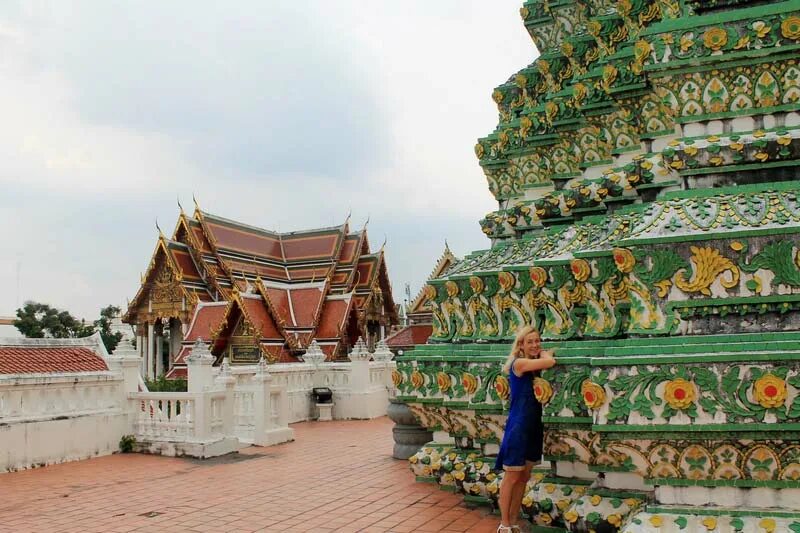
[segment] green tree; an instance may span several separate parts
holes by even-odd
[[[120,342],[123,336],[121,332],[112,333],[110,328],[112,319],[116,317],[120,312],[120,308],[116,306],[110,305],[100,310],[100,318],[93,323],[97,331],[99,331],[105,346],[108,353],[112,353]]]
[[[25,337],[40,338],[46,337],[59,338],[74,338],[90,336],[95,330],[94,325],[88,324],[83,320],[79,320],[72,316],[68,311],[60,310],[49,305],[36,302],[27,301],[24,306],[16,311],[17,318],[13,324]]]

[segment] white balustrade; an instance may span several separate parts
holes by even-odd
[[[107,358],[110,371],[90,373],[0,376],[0,423],[12,427],[6,434],[6,442],[12,434],[15,441],[60,442],[55,436],[66,427],[73,428],[70,434],[81,437],[80,447],[66,454],[55,446],[25,454],[11,452],[0,469],[23,468],[38,462],[55,462],[116,451],[121,435],[134,434],[139,448],[153,453],[207,457],[233,451],[243,442],[269,445],[293,439],[290,423],[317,418],[316,409],[311,392],[314,387],[329,387],[333,392],[333,418],[370,418],[385,415],[393,361],[383,357],[371,362],[369,353],[360,347],[350,362],[325,362],[322,356],[312,362],[228,367],[221,370],[214,366],[205,343],[196,344],[197,354],[188,360],[190,380],[189,392],[148,392],[142,386],[137,352],[130,346]],[[0,450],[4,444],[0,434]]]
[[[193,393],[167,393],[148,392],[144,393],[130,393],[129,398],[134,406],[134,430],[138,440],[190,441],[196,437],[196,412],[198,395]]]

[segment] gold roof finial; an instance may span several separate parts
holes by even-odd
[[[180,201],[180,197],[178,195],[177,200],[177,202],[180,212],[181,215],[184,215],[184,210],[182,206]]]

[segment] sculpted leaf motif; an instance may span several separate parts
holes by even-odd
[[[742,269],[747,272],[754,272],[760,269],[769,270],[774,273],[774,282],[778,284],[784,284],[794,286],[800,286],[800,272],[795,263],[793,248],[794,244],[790,241],[778,241],[768,245],[751,259],[749,263],[744,263],[740,265]]]
[[[729,259],[721,255],[719,251],[710,247],[699,248],[693,245],[690,249],[693,255],[690,260],[694,267],[693,279],[687,280],[682,269],[676,278],[675,286],[688,293],[700,293],[707,296],[711,295],[710,287],[719,275],[727,271],[730,277],[721,281],[724,288],[733,288],[738,284],[740,273],[738,267]]]
[[[672,276],[678,271],[682,269],[688,269],[689,266],[686,260],[670,249],[654,250],[648,254],[652,264],[652,266],[649,270],[644,261],[645,254],[642,252],[635,253],[637,260],[634,269],[635,274],[643,283],[658,288],[657,293],[659,297],[666,297],[670,289]]]

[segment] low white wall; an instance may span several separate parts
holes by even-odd
[[[354,383],[353,363],[323,363],[317,366],[307,363],[290,363],[269,365],[269,372],[272,377],[273,386],[284,387],[287,393],[288,403],[288,422],[292,423],[316,419],[318,415],[311,393],[313,387],[329,387],[333,393],[333,405],[332,415],[334,419],[371,419],[386,415],[389,402],[389,391],[391,387],[391,372],[396,366],[395,361],[385,362],[369,361],[368,366],[368,373],[362,381]],[[234,367],[230,370],[237,381],[237,387],[247,385],[256,373],[256,365]]]
[[[5,375],[0,378],[0,472],[11,471],[110,454],[119,449],[120,437],[130,432],[122,376],[109,372],[37,375]]]
[[[209,387],[197,385],[200,392],[176,393],[139,392],[138,357],[130,354],[107,358],[112,372],[0,376],[0,472],[10,471],[110,454],[118,450],[121,436],[132,434],[149,450],[158,453],[184,454],[205,457],[234,450],[240,442],[269,445],[294,439],[289,423],[316,419],[319,415],[311,393],[313,387],[329,387],[333,393],[333,419],[368,419],[384,416],[387,412],[394,362],[359,360],[347,363],[298,363],[267,365],[258,374],[258,366],[229,368],[230,373],[213,380],[212,373],[219,375],[219,369],[208,368]]]

